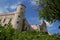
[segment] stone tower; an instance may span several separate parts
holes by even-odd
[[[25,8],[27,8],[23,4],[18,4],[17,9],[16,9],[16,15],[15,15],[16,18],[15,20],[16,23],[15,24],[17,24],[17,25],[15,25],[17,29],[18,28],[18,29],[22,29],[22,26],[23,26],[23,20],[25,19],[24,14],[25,13]],[[18,22],[19,24],[17,24]],[[18,26],[17,26],[18,25]],[[20,27],[19,27],[20,26]]]
[[[40,30],[43,32],[47,32],[47,29],[45,21],[41,21],[43,22],[40,24]]]
[[[27,8],[22,4],[18,4],[16,11],[17,14],[18,12],[18,16],[19,14],[21,18],[24,19],[25,8]]]

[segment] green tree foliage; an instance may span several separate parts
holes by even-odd
[[[55,22],[56,20],[60,21],[60,0],[40,0],[40,5],[38,6],[43,8],[38,10],[40,11],[38,11],[39,13],[39,17],[42,18],[43,18],[49,22]]]
[[[10,21],[5,29],[5,40],[12,40],[12,36],[14,35],[14,29],[12,27],[12,23],[11,25]]]
[[[5,36],[4,38],[5,34],[5,29],[0,23],[0,40],[4,40]]]
[[[60,36],[58,35],[51,35],[51,36],[45,33],[41,32],[37,31],[39,32],[35,31],[30,31],[32,30],[28,31],[22,31],[21,33],[21,31],[17,29],[13,29],[11,24],[10,22],[6,28],[4,26],[0,25],[0,40],[60,40]]]

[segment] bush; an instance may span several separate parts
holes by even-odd
[[[15,29],[12,28],[11,23],[10,25],[9,23],[7,28],[4,28],[4,27],[0,25],[0,40],[60,40],[60,36],[55,34],[55,35],[48,36],[50,35],[47,34],[42,32],[30,31],[24,31],[20,32],[22,31]]]

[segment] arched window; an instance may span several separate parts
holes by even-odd
[[[26,29],[27,31],[27,26]]]
[[[9,22],[13,21],[12,20],[12,18],[10,18]]]
[[[20,18],[20,15],[17,17]]]
[[[0,21],[1,23],[1,18]]]
[[[22,7],[21,9],[23,9]]]
[[[3,25],[6,26],[7,26],[7,24]]]
[[[17,21],[17,25],[19,22],[20,21]]]
[[[3,24],[6,20],[5,18],[3,21]]]
[[[60,25],[59,28],[60,30]]]

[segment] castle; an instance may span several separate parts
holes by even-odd
[[[0,12],[0,22],[2,25],[3,26],[7,26],[10,21],[11,23],[13,27],[13,28],[23,30],[29,30],[30,28],[30,26],[28,22],[25,18],[24,16],[25,10],[26,7],[22,4],[19,4],[17,7],[17,8],[15,12],[11,12],[2,14]]]
[[[46,25],[47,24],[43,21],[40,25],[31,25],[30,27],[30,25],[24,16],[25,11],[26,7],[22,4],[19,4],[17,7],[16,11],[14,12],[5,13],[1,14],[0,12],[0,22],[2,25],[3,27],[4,25],[6,27],[10,21],[14,29],[27,30],[32,30],[30,29],[34,30],[38,30],[38,31],[42,30],[43,32],[47,32]]]

